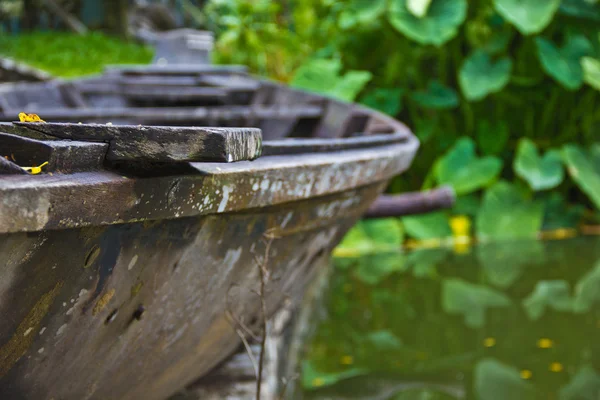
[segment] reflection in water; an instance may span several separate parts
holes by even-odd
[[[320,321],[304,362],[302,375],[303,397],[309,399],[557,399],[561,400],[600,399],[600,238],[583,237],[560,241],[483,244],[464,253],[443,249],[420,250],[405,254],[391,253],[337,259],[326,306],[326,317]]]

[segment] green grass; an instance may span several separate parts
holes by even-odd
[[[73,77],[97,73],[101,72],[106,65],[115,64],[146,64],[151,61],[153,54],[153,48],[137,44],[124,42],[116,38],[97,32],[81,35],[63,32],[35,32],[13,36],[0,36],[0,55],[6,56],[25,63],[59,77]]]

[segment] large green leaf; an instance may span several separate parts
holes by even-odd
[[[352,0],[347,6],[347,8],[343,9],[339,17],[339,26],[343,29],[350,29],[359,26],[369,25],[382,15],[385,10],[386,4],[386,0]]]
[[[403,241],[404,232],[400,223],[394,218],[380,218],[376,219],[370,219],[359,221],[344,237],[337,248],[353,250],[360,253],[368,253],[376,251],[392,250],[399,249]]]
[[[396,89],[378,88],[367,92],[361,100],[361,103],[367,106],[385,113],[391,116],[394,116],[402,110],[402,98],[404,94],[404,90],[400,88]]]
[[[514,25],[522,34],[527,35],[538,33],[544,29],[551,21],[562,0],[494,0],[494,5],[499,14]]]
[[[559,10],[559,13],[573,17],[592,20],[593,21],[600,22],[600,8],[597,1],[583,0],[562,0]]]
[[[372,77],[372,73],[365,71],[348,71],[345,75],[340,75],[341,68],[341,64],[339,60],[315,59],[309,61],[300,67],[298,69],[290,82],[291,86],[309,91],[313,91],[327,95],[346,101],[353,101],[359,93],[370,80]]]
[[[551,41],[538,36],[535,40],[538,56],[544,71],[567,88],[573,90],[580,88],[583,83],[584,75],[580,60],[591,52],[591,43],[583,36],[579,35],[569,37],[561,48],[557,48]]]
[[[564,173],[561,156],[559,151],[553,150],[548,151],[543,157],[540,157],[538,150],[534,142],[526,138],[522,138],[519,142],[515,159],[514,160],[514,169],[516,174],[525,180],[534,191],[544,190],[553,188],[559,185],[564,179]]]
[[[464,22],[466,17],[467,5],[467,0],[432,0],[425,16],[421,17],[415,16],[408,7],[406,0],[392,0],[389,11],[389,20],[392,26],[411,39],[423,44],[431,44],[440,46],[457,35],[459,26]]]
[[[572,178],[582,190],[582,191],[588,195],[596,207],[600,209],[600,155],[600,144],[595,144],[590,152],[583,151],[578,145],[566,145],[563,149],[563,157],[567,167],[567,170]]]
[[[502,168],[502,161],[495,157],[489,156],[481,158],[477,158],[475,152],[475,145],[472,139],[464,137],[459,139],[451,149],[440,159],[436,162],[434,174],[439,184],[447,184],[453,187],[457,195],[464,195],[485,187],[494,181],[500,173]]]
[[[458,278],[445,279],[442,285],[442,306],[445,312],[452,314],[462,314],[464,318],[466,325],[472,328],[481,328],[485,323],[485,312],[487,308],[504,307],[511,305],[510,299],[502,293],[485,286],[473,284]]]
[[[402,217],[402,221],[404,229],[409,236],[419,240],[423,240],[450,237],[452,233],[449,225],[447,216],[442,212],[433,212],[425,214]]]
[[[430,81],[427,90],[414,92],[411,96],[414,101],[422,107],[434,109],[448,109],[457,107],[459,103],[459,98],[455,90],[442,84],[437,81]]]
[[[529,383],[523,381],[518,370],[511,366],[502,363],[492,358],[486,358],[479,361],[475,367],[474,376],[474,392],[476,400],[527,400],[535,398],[534,391],[534,387]]]
[[[508,57],[503,57],[495,61],[485,52],[481,50],[475,50],[464,62],[459,71],[459,82],[462,92],[468,100],[477,101],[485,98],[488,94],[495,93],[503,89],[509,81],[512,68],[512,62]]]
[[[542,316],[547,308],[551,308],[557,311],[570,311],[573,307],[573,301],[570,292],[570,286],[568,282],[564,280],[554,280],[550,281],[538,281],[534,290],[528,297],[523,300],[523,305],[530,319],[537,320]]]
[[[576,228],[585,212],[587,208],[582,204],[569,204],[566,200],[564,195],[560,192],[552,191],[547,194],[544,198],[544,217],[543,230],[552,230],[564,228]]]
[[[427,12],[432,0],[406,0],[406,5],[409,11],[415,16],[421,18],[425,16]]]
[[[491,239],[519,239],[536,237],[542,225],[544,208],[541,202],[530,200],[520,191],[516,187],[505,181],[500,181],[492,186],[485,192],[481,209],[476,220],[476,224],[478,235],[482,240]]]
[[[583,78],[586,83],[597,90],[600,90],[600,60],[590,57],[583,57],[581,60],[581,66],[583,70]]]

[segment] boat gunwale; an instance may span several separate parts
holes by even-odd
[[[261,157],[255,160],[230,163],[189,163],[192,174],[151,177],[128,177],[118,171],[77,172],[72,174],[36,175],[25,177],[18,175],[8,175],[0,179],[0,234],[74,228],[122,223],[128,223],[226,213],[266,207],[349,191],[359,187],[387,180],[405,171],[410,166],[419,146],[418,139],[411,137],[404,142],[368,148],[308,154],[294,154]]]

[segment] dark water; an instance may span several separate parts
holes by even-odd
[[[304,399],[509,399],[600,400],[600,237],[581,237],[558,241],[537,241],[480,245],[469,249],[439,249],[421,250],[406,254],[392,253],[337,259],[326,303],[303,365],[302,382]]]

